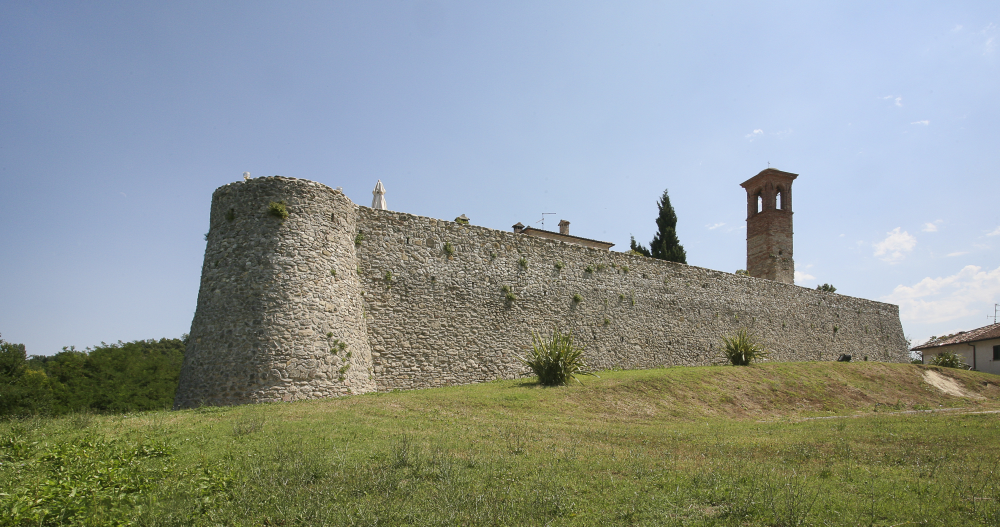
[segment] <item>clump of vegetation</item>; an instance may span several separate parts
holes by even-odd
[[[331,346],[330,353],[336,354],[344,351],[347,347],[347,343],[339,340],[340,339],[335,339],[331,342]]]
[[[505,298],[508,302],[512,302],[517,300],[517,296],[516,296],[508,285],[503,285],[502,289],[505,294]]]
[[[590,265],[587,265],[584,270],[584,272],[590,274],[594,272],[594,268]]]
[[[968,369],[969,367],[964,361],[963,357],[951,352],[944,351],[937,354],[930,362],[931,365],[943,367],[963,369]]]
[[[747,270],[743,269],[739,269],[734,273],[738,276],[750,276],[749,272]]]
[[[283,220],[287,218],[289,215],[285,201],[281,201],[277,202],[270,202],[268,209],[269,214]]]
[[[817,285],[816,290],[823,292],[827,292],[832,293],[836,291],[836,288],[830,284],[825,283],[821,285]]]
[[[566,385],[570,379],[580,382],[576,375],[595,375],[589,371],[583,358],[583,349],[574,345],[571,334],[562,334],[558,329],[554,329],[552,335],[548,338],[544,338],[536,332],[532,332],[532,350],[528,357],[520,359],[537,375],[540,384],[548,386]]]
[[[337,275],[336,269],[331,268],[331,275],[334,277],[338,276]]]
[[[454,246],[449,242],[445,242],[443,249],[445,253],[449,258],[453,256],[455,252]]]
[[[366,238],[364,234],[363,233],[359,231],[356,235],[354,242],[356,246],[360,246]]]
[[[723,337],[723,352],[732,365],[737,366],[745,366],[750,364],[755,361],[763,360],[767,356],[767,352],[764,346],[759,342],[758,338],[745,327],[738,329],[735,335],[728,337]]]
[[[469,219],[463,214],[464,215],[455,218],[453,222],[464,225],[469,225]]]
[[[119,413],[162,409],[172,406],[184,353],[186,336],[182,339],[164,339],[100,345],[81,351],[68,346],[56,355],[27,357],[25,345],[0,341],[0,416],[57,415],[84,412],[114,412]],[[0,447],[0,459],[4,456]]]
[[[384,274],[383,279],[386,284],[390,284],[392,282],[393,276],[391,271],[387,270]]]
[[[620,270],[624,273],[628,273],[630,269],[627,265],[622,265],[621,267],[620,265]]]
[[[528,265],[527,260],[523,257],[521,257],[518,262],[519,267],[523,269],[527,269]]]
[[[561,261],[556,261],[555,264],[554,263],[556,269],[560,271],[564,268],[565,264]]]
[[[572,299],[574,303],[580,303],[584,300],[583,296],[578,293],[577,293],[573,295]]]

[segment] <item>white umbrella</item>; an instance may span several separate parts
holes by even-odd
[[[373,197],[371,208],[381,210],[387,210],[386,202],[384,196],[386,192],[385,189],[380,180],[378,180],[375,188],[372,193]]]

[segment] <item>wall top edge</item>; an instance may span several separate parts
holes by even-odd
[[[455,227],[502,234],[518,241],[553,246],[560,246],[574,250],[591,251],[597,256],[607,256],[632,262],[642,263],[665,267],[678,266],[693,270],[699,270],[715,276],[734,276],[734,273],[674,262],[666,261],[628,253],[594,248],[562,241],[513,233],[508,231],[481,226],[460,224],[452,221],[396,211],[374,209],[353,203],[344,193],[332,188],[325,184],[306,179],[275,175],[258,177],[245,181],[236,181],[218,187],[213,195],[241,188],[245,185],[282,182],[313,187],[340,195],[358,209],[368,213],[411,218],[416,221],[437,222]],[[747,276],[740,277],[757,284],[800,289],[812,292],[817,295],[832,295],[836,298],[867,302],[892,308],[898,310],[898,305],[884,302],[834,293],[820,292],[807,287]]]

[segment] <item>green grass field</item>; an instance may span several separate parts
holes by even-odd
[[[922,380],[927,367],[905,364],[859,363],[787,363],[743,367],[709,367],[607,372],[570,387],[543,388],[527,380],[302,402],[119,415],[78,414],[55,419],[33,418],[0,423],[0,521],[5,525],[797,525],[1000,525],[1000,413],[1000,377],[965,371],[935,369],[956,380],[970,397],[948,396]]]

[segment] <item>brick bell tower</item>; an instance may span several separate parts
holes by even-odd
[[[747,270],[750,276],[767,279],[790,284],[794,283],[792,211],[792,182],[799,175],[769,168],[740,184],[747,192]]]

